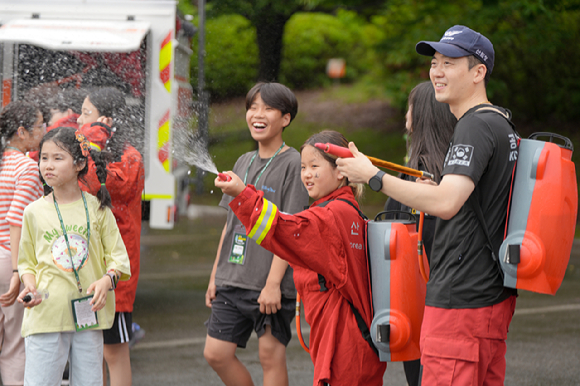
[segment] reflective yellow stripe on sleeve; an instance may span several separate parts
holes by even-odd
[[[264,200],[262,211],[258,219],[248,236],[255,241],[259,246],[263,240],[266,236],[271,228],[273,222],[277,212],[277,206],[265,199]]]

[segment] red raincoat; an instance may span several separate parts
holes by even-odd
[[[115,291],[116,303],[116,312],[132,312],[139,274],[140,256],[141,210],[141,201],[144,184],[144,168],[142,156],[134,147],[127,145],[120,161],[109,164],[107,168],[108,173],[106,187],[112,198],[112,210],[128,253],[131,267],[131,280],[119,282]],[[85,124],[81,130],[90,142],[104,148],[106,140],[110,137],[106,128],[103,124]],[[85,182],[79,180],[81,189],[95,195],[100,190],[100,183],[97,177],[95,163],[89,158],[89,170],[85,178]]]
[[[368,264],[364,248],[364,223],[357,211],[348,204],[337,199],[345,199],[358,207],[350,187],[344,187],[315,202],[310,209],[293,215],[282,213],[270,202],[263,199],[263,193],[250,185],[229,205],[248,231],[248,235],[262,246],[290,263],[294,270],[295,285],[304,303],[305,317],[310,326],[310,354],[315,367],[313,385],[318,386],[326,382],[333,386],[382,385],[386,364],[379,361],[378,357],[363,338],[349,304],[351,302],[370,326],[372,318],[368,273]],[[327,290],[322,292],[317,274],[325,276]],[[333,200],[323,207],[315,206],[327,200]]]
[[[75,113],[71,114],[58,120],[52,125],[48,127],[47,128],[47,132],[55,128],[62,127],[69,127],[77,129],[79,128],[77,121],[80,115]]]

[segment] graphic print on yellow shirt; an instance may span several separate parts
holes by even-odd
[[[71,255],[74,264],[74,268],[78,271],[82,268],[86,266],[89,259],[87,241],[82,236],[75,234],[69,234],[70,256],[67,247],[66,241],[64,236],[60,236],[53,244],[51,250],[54,263],[60,269],[67,272],[73,272],[73,266],[71,262]]]

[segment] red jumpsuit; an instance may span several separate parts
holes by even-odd
[[[313,385],[319,386],[326,382],[333,386],[382,385],[386,363],[382,363],[363,338],[349,304],[351,302],[370,326],[372,319],[371,303],[369,291],[368,264],[364,248],[364,222],[355,209],[337,198],[348,200],[358,207],[350,187],[344,187],[315,202],[310,209],[293,215],[282,213],[270,202],[263,199],[263,193],[250,185],[229,205],[248,231],[248,235],[259,244],[290,263],[294,270],[295,285],[304,303],[305,317],[310,326],[310,352],[314,367]],[[327,291],[321,291],[318,274],[325,276]],[[327,200],[333,200],[323,207],[315,206]]]
[[[77,129],[79,128],[77,121],[80,115],[75,113],[71,114],[58,120],[52,125],[48,127],[47,128],[47,132],[55,128],[62,127],[69,127]]]
[[[139,274],[140,256],[141,210],[141,201],[144,184],[144,167],[141,154],[133,147],[127,144],[120,162],[110,163],[107,168],[108,173],[106,187],[111,196],[114,215],[129,256],[131,271],[131,280],[119,282],[115,291],[116,303],[116,312],[132,312]],[[98,145],[101,149],[105,147],[105,143],[109,136],[108,132],[102,124],[87,124],[80,128],[82,132],[92,144]],[[84,181],[79,180],[81,189],[95,195],[101,187],[96,174],[96,168],[94,162],[89,157],[89,169]]]

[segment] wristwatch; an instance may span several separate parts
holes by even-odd
[[[104,275],[109,277],[111,281],[111,288],[108,290],[110,291],[114,291],[116,288],[116,278],[115,273],[111,272],[108,272]]]
[[[369,187],[374,191],[377,192],[381,191],[381,190],[383,186],[382,179],[386,172],[379,170],[375,176],[371,177],[371,178],[368,182]]]

